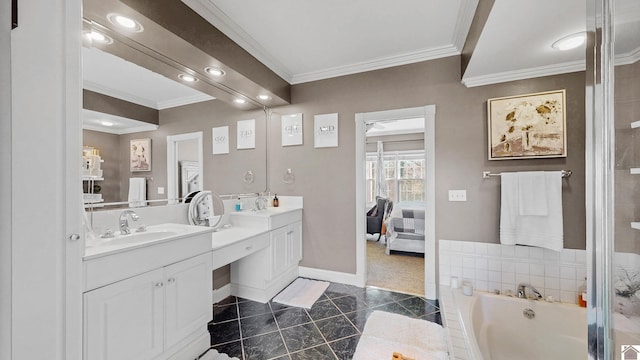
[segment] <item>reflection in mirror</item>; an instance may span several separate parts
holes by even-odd
[[[167,192],[169,203],[176,203],[178,199],[195,190],[203,190],[203,131],[198,132],[174,135],[167,136]],[[183,166],[181,168],[181,162],[185,162]]]

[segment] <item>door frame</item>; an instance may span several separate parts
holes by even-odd
[[[425,298],[432,299],[437,299],[437,285],[436,274],[437,264],[435,230],[435,104],[426,106],[364,113],[356,113],[355,118],[356,125],[355,132],[356,212],[356,277],[357,285],[365,287],[367,278],[366,259],[366,235],[365,210],[364,206],[366,194],[365,178],[366,156],[366,144],[365,123],[386,120],[396,120],[420,117],[425,117],[424,139],[426,171],[425,182],[425,283]]]

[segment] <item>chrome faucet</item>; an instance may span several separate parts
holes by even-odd
[[[132,210],[124,210],[120,215],[119,220],[119,224],[120,234],[122,235],[126,235],[130,234],[130,230],[128,221],[127,217],[129,216],[133,221],[137,221],[140,217]]]
[[[530,298],[526,296],[526,288],[529,288],[531,293],[533,293],[532,297],[531,298],[535,300],[539,300],[543,298],[542,294],[536,289],[532,286],[528,284],[519,284],[518,287],[517,292],[518,298],[523,298],[527,299]]]

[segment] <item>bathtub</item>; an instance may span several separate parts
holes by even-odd
[[[587,359],[587,337],[586,310],[576,305],[522,299],[476,291],[473,296],[464,296],[458,288],[451,292],[457,310],[469,355],[473,359],[495,360],[512,359]],[[524,312],[529,314],[531,318],[526,317]]]

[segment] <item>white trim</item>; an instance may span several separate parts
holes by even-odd
[[[428,106],[355,114],[356,127],[355,132],[355,158],[356,204],[365,204],[365,181],[366,147],[365,124],[369,122],[420,117],[425,117],[425,128],[424,133],[426,174],[425,183],[425,226],[426,230],[425,239],[425,297],[432,299],[437,299],[437,285],[436,272],[437,260],[435,234],[435,105]],[[365,217],[365,207],[358,205],[356,209],[356,272],[355,277],[358,284],[366,285],[367,272],[366,268]]]
[[[303,267],[299,267],[299,276],[302,277],[318,280],[327,281],[344,284],[356,286],[360,287],[364,287],[365,283],[360,281],[356,274],[346,273],[327,270],[315,268]]]
[[[615,66],[625,65],[632,64],[640,60],[640,47],[639,47],[627,53],[615,55]]]
[[[462,3],[459,9],[456,23],[453,36],[452,41],[453,46],[461,53],[465,43],[479,2],[479,0],[462,0]]]
[[[82,85],[84,89],[105,95],[119,99],[125,101],[133,103],[158,110],[158,105],[156,101],[131,94],[126,92],[115,90],[111,88],[105,86],[88,80],[83,80]]]
[[[419,62],[458,55],[461,53],[454,45],[450,44],[449,45],[390,56],[346,65],[293,75],[290,82],[292,84],[297,84],[348,75],[370,71]]]
[[[212,290],[212,304],[215,304],[225,299],[230,296],[231,296],[231,283],[228,283],[220,288]]]
[[[254,39],[247,33],[232,19],[228,16],[211,1],[199,0],[183,0],[181,1],[213,25],[241,47],[282,78],[287,81],[291,80],[292,76],[283,64],[274,57]]]
[[[207,101],[216,99],[216,98],[206,94],[199,94],[195,95],[185,97],[176,98],[164,101],[157,101],[157,109],[160,110],[186,105]]]
[[[88,130],[119,135],[127,134],[157,130],[160,127],[157,125],[151,124],[119,130],[115,129],[112,129],[108,127],[95,125],[89,125],[87,124],[82,126],[83,129]]]
[[[467,88],[506,82],[554,75],[583,71],[585,70],[585,61],[583,60],[564,63],[517,70],[503,72],[471,77],[463,77],[462,82]]]
[[[167,198],[169,199],[168,204],[175,204],[178,197],[178,170],[176,165],[178,156],[177,153],[177,143],[180,141],[196,139],[198,142],[198,158],[199,172],[202,176],[200,184],[204,184],[203,174],[204,176],[203,167],[203,131],[173,135],[167,136]]]

